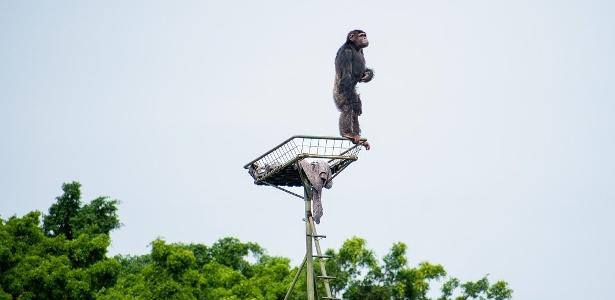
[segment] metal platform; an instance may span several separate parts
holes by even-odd
[[[303,159],[316,158],[327,159],[331,169],[332,177],[334,177],[350,164],[358,159],[358,154],[362,146],[366,139],[362,139],[357,145],[348,139],[340,137],[327,137],[298,135],[291,137],[269,151],[245,165],[244,167],[254,179],[254,183],[258,185],[263,185],[295,187],[303,186],[297,167],[297,162]]]
[[[343,171],[347,166],[358,159],[358,154],[367,139],[362,139],[356,144],[346,138],[336,137],[303,136],[299,135],[291,137],[259,157],[248,163],[244,167],[252,177],[256,185],[268,185],[274,187],[304,200],[304,210],[305,216],[303,220],[306,226],[305,236],[306,242],[306,251],[303,261],[290,286],[283,300],[288,300],[303,269],[305,266],[307,296],[308,300],[315,300],[318,293],[316,285],[317,280],[321,280],[326,294],[322,299],[335,299],[328,282],[336,277],[327,276],[325,265],[323,261],[327,256],[322,254],[319,239],[327,237],[317,233],[312,211],[312,199],[314,195],[314,188],[304,171],[299,167],[299,162],[304,159],[324,159],[328,163],[331,173],[328,177],[328,182]],[[303,186],[304,196],[299,195],[284,188],[285,187]],[[319,258],[320,274],[316,274],[314,270],[315,258]],[[314,255],[313,248],[314,244],[316,248],[316,255]]]

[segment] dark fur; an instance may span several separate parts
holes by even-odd
[[[360,82],[369,82],[373,77],[374,71],[366,67],[363,49],[353,43],[350,39],[350,34],[358,34],[364,32],[359,30],[349,32],[346,42],[341,46],[337,52],[335,60],[336,77],[334,87],[334,98],[336,106],[341,111],[340,122],[340,134],[353,134],[360,135],[360,131],[357,117],[362,114],[362,107],[360,98],[356,91],[356,85]],[[367,73],[367,78],[362,81],[360,80]]]

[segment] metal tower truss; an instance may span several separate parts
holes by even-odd
[[[300,135],[291,137],[244,166],[252,177],[256,185],[267,185],[281,190],[304,200],[306,237],[306,253],[302,263],[290,286],[284,300],[288,299],[304,267],[306,268],[306,280],[308,300],[316,300],[316,280],[322,280],[324,284],[326,295],[320,299],[337,299],[332,296],[329,281],[336,278],[327,275],[323,259],[329,258],[322,254],[319,240],[326,237],[317,233],[312,213],[312,186],[298,163],[304,159],[322,159],[326,160],[331,171],[329,181],[338,175],[353,162],[357,160],[361,147],[367,140],[362,138],[357,145],[345,138],[335,137],[304,136]],[[314,271],[314,258],[319,258],[320,266],[320,275],[316,275]],[[287,189],[289,187],[303,187],[304,195],[302,196]],[[314,255],[314,245],[317,251]]]

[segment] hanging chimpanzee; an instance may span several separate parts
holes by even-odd
[[[370,82],[374,75],[373,70],[366,68],[363,50],[369,43],[365,32],[361,30],[354,30],[348,33],[346,41],[339,49],[336,56],[335,61],[336,76],[334,86],[334,100],[337,107],[341,112],[339,120],[339,128],[341,136],[350,139],[355,143],[359,143],[361,131],[359,125],[358,116],[362,114],[362,107],[361,100],[355,89],[358,82]],[[366,141],[363,144],[368,151],[370,147]]]

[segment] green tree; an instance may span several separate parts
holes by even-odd
[[[0,228],[0,285],[3,293],[19,299],[93,299],[95,292],[106,287],[113,286],[122,266],[115,260],[106,258],[106,250],[110,242],[109,236],[104,234],[90,235],[82,234],[74,240],[69,240],[63,235],[52,237],[46,236],[40,226],[40,212],[32,212],[20,218],[11,216]]]
[[[114,285],[122,267],[119,261],[105,257],[110,243],[109,230],[117,227],[117,201],[108,201],[105,197],[81,208],[80,195],[80,183],[74,182],[62,185],[64,192],[49,209],[49,215],[45,216],[42,228],[40,224],[40,212],[35,211],[20,217],[13,216],[7,220],[0,220],[0,298],[19,299],[94,299],[96,292]]]
[[[116,299],[120,297],[128,299],[260,299],[275,300],[283,297],[290,282],[290,268],[288,259],[265,255],[261,247],[254,243],[244,243],[235,238],[222,238],[210,247],[200,244],[169,244],[159,239],[152,242],[152,249],[150,254],[141,257],[133,256],[119,256],[115,258],[126,271],[122,271],[119,279],[114,287],[102,291],[97,295],[99,299]],[[256,260],[253,264],[247,260],[252,255]]]
[[[328,249],[326,254],[332,257],[326,264],[329,275],[337,277],[332,282],[332,290],[337,294],[341,293],[344,299],[367,299],[379,300],[402,299],[427,300],[431,283],[442,280],[448,275],[441,265],[422,262],[415,267],[410,267],[406,256],[407,246],[400,242],[394,244],[390,250],[383,258],[382,262],[378,262],[372,250],[367,249],[365,239],[354,237],[344,242],[339,251]],[[486,276],[475,282],[469,281],[461,284],[458,278],[451,277],[443,283],[440,300],[492,299],[501,300],[512,298],[512,291],[503,280],[490,285]]]
[[[62,189],[64,192],[61,196],[57,197],[57,202],[51,205],[48,215],[44,216],[43,221],[43,228],[46,233],[51,236],[56,236],[62,234],[69,240],[73,239],[74,234],[73,229],[74,226],[73,221],[76,216],[81,205],[81,200],[80,183],[76,182],[69,183],[62,184]]]
[[[222,238],[210,246],[201,244],[170,244],[160,239],[152,241],[150,254],[107,257],[107,250],[111,241],[108,233],[119,226],[116,200],[100,197],[85,205],[81,204],[79,182],[63,184],[63,193],[50,208],[41,225],[41,213],[35,211],[20,217],[14,216],[5,221],[0,218],[0,299],[169,299],[275,300],[282,299],[299,268],[290,266],[290,259],[270,256],[256,243],[244,242],[232,237]],[[491,284],[486,276],[476,281],[463,282],[456,277],[449,277],[441,265],[422,262],[410,267],[406,254],[407,246],[400,242],[394,243],[389,252],[380,261],[362,238],[354,237],[345,241],[339,250],[329,249],[325,253],[332,258],[325,261],[328,274],[336,277],[331,283],[333,293],[346,299],[389,300],[393,299],[426,300],[433,282],[443,281],[438,300],[457,300],[486,299],[503,300],[512,298],[512,291],[503,280]],[[291,296],[293,300],[306,299],[305,279],[298,282]],[[323,284],[318,280],[317,291],[320,296],[325,295]],[[306,270],[301,270],[304,279]]]
[[[62,185],[63,194],[55,199],[58,201],[50,206],[49,213],[43,217],[43,228],[46,234],[50,236],[56,236],[63,234],[67,239],[72,240],[81,233],[86,232],[94,234],[107,234],[114,229],[119,228],[120,224],[117,212],[118,201],[109,199],[108,197],[99,197],[84,206],[81,205],[81,184],[78,182],[71,182]]]
[[[118,218],[117,211],[118,201],[110,199],[107,197],[98,197],[80,208],[73,220],[77,233],[88,231],[89,233],[100,234],[109,234],[111,231],[120,227],[119,216]]]

